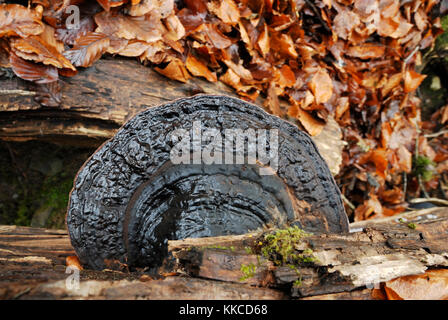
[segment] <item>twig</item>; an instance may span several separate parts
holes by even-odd
[[[409,62],[415,54],[419,51],[420,47],[420,45],[417,45],[409,55],[403,60],[404,64],[408,64]]]
[[[418,203],[431,202],[436,204],[445,205],[443,206],[448,206],[448,200],[441,199],[437,198],[429,197],[427,198],[415,198],[409,201],[411,203]]]
[[[419,186],[423,193],[425,197],[425,198],[429,198],[429,195],[426,190],[423,183],[422,179],[421,174],[417,173],[417,177]],[[417,132],[415,148],[415,159],[418,159],[419,155],[419,133],[421,132],[419,127],[417,127]]]
[[[448,133],[448,130],[442,130],[440,131],[435,133],[429,134],[424,135],[424,137],[428,138],[432,138],[437,137],[441,135],[446,134]]]
[[[426,199],[429,199],[430,197],[425,188],[420,174],[418,176],[418,182],[421,189]]]
[[[344,194],[341,194],[341,196],[344,202],[354,211],[355,211],[356,207],[346,198]]]
[[[406,201],[407,184],[407,173],[405,172],[403,172],[403,190],[404,200]]]
[[[10,95],[12,94],[22,96],[35,96],[36,94],[36,92],[23,90],[16,89],[10,90],[2,89],[4,90],[0,90],[0,95]]]
[[[26,294],[32,290],[30,289],[32,288],[28,287],[26,289],[19,292],[14,296],[13,297],[12,299],[15,300]]]

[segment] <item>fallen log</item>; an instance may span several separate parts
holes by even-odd
[[[199,93],[214,94],[223,94],[236,97],[235,91],[220,82],[213,83],[197,78],[192,79],[185,83],[171,80],[131,59],[118,58],[98,60],[93,67],[82,70],[74,77],[64,79],[60,86],[59,106],[45,107],[39,102],[44,98],[48,98],[52,96],[46,87],[22,80],[14,76],[9,77],[0,75],[0,140],[16,141],[39,140],[82,146],[98,146],[107,139],[113,136],[126,121],[138,113],[152,106],[159,105],[180,98],[191,96]],[[330,117],[323,131],[313,138],[333,173],[337,175],[342,159],[341,153],[344,146],[341,131],[337,123]],[[265,104],[265,99],[260,97],[254,102],[261,107]],[[290,120],[299,125],[294,119]]]
[[[0,298],[34,299],[39,298],[62,299],[237,299],[372,299],[385,298],[377,292],[390,280],[405,276],[423,274],[431,269],[448,269],[448,208],[434,208],[409,212],[384,219],[364,221],[350,225],[351,232],[347,234],[313,235],[305,237],[295,245],[295,250],[299,253],[312,248],[315,259],[293,269],[286,265],[277,265],[257,252],[258,243],[264,240],[265,233],[257,232],[243,235],[177,240],[168,242],[172,258],[167,260],[161,271],[166,277],[157,279],[155,275],[146,275],[145,270],[121,271],[107,269],[102,271],[80,270],[80,289],[66,288],[65,258],[73,253],[66,232],[33,228],[9,226],[0,226]],[[241,266],[251,263],[258,266],[250,278]],[[300,284],[296,281],[301,278]]]
[[[257,242],[264,241],[262,237],[250,234],[227,246],[229,239],[216,238],[214,243],[209,238],[202,247],[198,240],[170,241],[170,250],[178,260],[178,267],[193,276],[217,280],[240,282],[242,275],[242,265],[252,264],[257,267],[247,282],[253,285],[287,289],[291,297],[304,297],[351,291],[367,287],[373,288],[381,283],[400,277],[409,275],[422,274],[429,268],[448,268],[448,209],[433,209],[404,214],[387,220],[387,222],[374,220],[351,225],[352,233],[339,235],[314,235],[303,238],[301,242],[293,244],[297,254],[312,249],[313,262],[296,265],[290,263],[276,266],[259,255],[247,254],[241,247],[257,248]],[[252,238],[252,244],[248,242]]]

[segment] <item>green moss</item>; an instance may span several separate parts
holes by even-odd
[[[399,218],[398,221],[403,224],[406,224],[408,228],[412,229],[416,229],[417,225],[418,224],[413,222],[407,223],[406,222],[403,218]]]
[[[299,266],[306,264],[315,263],[317,260],[313,253],[313,249],[306,249],[301,252],[296,249],[296,245],[300,244],[304,238],[313,234],[308,233],[296,226],[277,230],[272,233],[265,235],[264,240],[261,244],[261,254],[267,259],[272,261],[277,265],[285,265],[296,272],[298,278],[291,284],[295,287],[298,287],[302,285],[302,277]]]
[[[424,182],[430,181],[432,178],[435,171],[435,167],[436,165],[433,161],[428,158],[424,156],[419,156],[413,158],[413,174],[417,176],[420,176]]]
[[[69,198],[69,193],[72,187],[73,182],[71,178],[64,178],[59,175],[45,178],[40,189],[32,190],[34,191],[30,196],[25,196],[20,199],[16,217],[13,223],[17,225],[30,226],[33,215],[36,211],[38,209],[34,203],[37,199],[40,204],[39,208],[51,208],[51,213],[44,226],[48,228],[64,228],[65,224],[65,215]]]
[[[442,50],[448,47],[448,15],[447,15],[441,18],[441,24],[444,31],[445,32],[437,37],[435,46],[436,50]]]
[[[302,279],[300,278],[296,280],[293,282],[293,287],[300,287],[302,284]]]
[[[407,226],[411,229],[416,229],[417,225],[416,223],[408,223]]]
[[[240,281],[244,281],[248,279],[253,277],[256,274],[257,266],[252,263],[248,264],[249,265],[242,264],[240,270],[241,271],[243,275],[239,280]]]
[[[311,249],[304,250],[301,254],[296,252],[295,245],[300,243],[304,237],[310,236],[311,234],[304,231],[296,226],[277,230],[273,233],[266,235],[261,250],[262,255],[266,258],[272,260],[275,264],[280,265],[288,263],[301,263],[299,262],[307,263],[314,262],[315,258],[313,257]]]

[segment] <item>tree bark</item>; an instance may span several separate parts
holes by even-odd
[[[159,279],[144,274],[145,269],[129,272],[122,268],[108,269],[101,271],[81,270],[80,290],[67,289],[65,285],[66,274],[65,257],[74,254],[65,231],[0,225],[0,298],[19,298],[23,299],[40,298],[133,299],[137,298],[154,299],[350,299],[374,299],[379,297],[374,293],[381,283],[404,276],[422,274],[430,268],[448,268],[448,208],[434,208],[401,214],[390,218],[353,223],[349,234],[311,235],[294,246],[298,254],[307,249],[312,249],[315,262],[302,264],[293,270],[287,265],[279,266],[261,256],[251,252],[263,238],[267,230],[244,235],[169,241],[169,250],[172,254],[160,271],[163,276]],[[249,277],[243,278],[242,265],[257,265],[255,272]]]

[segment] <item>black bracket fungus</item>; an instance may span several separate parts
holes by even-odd
[[[271,115],[254,105],[238,99],[225,96],[198,95],[148,109],[131,119],[87,160],[77,175],[70,197],[67,221],[71,242],[82,263],[94,269],[105,268],[105,260],[115,259],[133,266],[158,267],[166,254],[168,240],[236,234],[243,234],[266,226],[283,227],[293,224],[313,233],[339,233],[348,231],[348,221],[338,188],[327,166],[310,137],[291,123]]]

